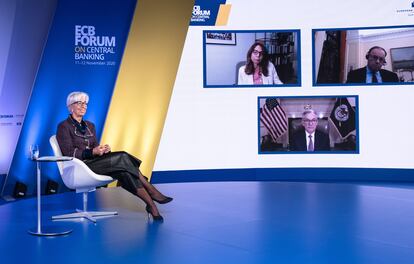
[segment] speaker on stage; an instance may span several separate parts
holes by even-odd
[[[13,194],[14,198],[21,198],[26,196],[27,188],[26,184],[25,184],[21,182],[17,181],[15,185],[15,186]]]
[[[59,187],[58,183],[54,181],[49,179],[47,182],[46,187],[45,194],[47,195],[54,194],[58,193],[58,187]]]

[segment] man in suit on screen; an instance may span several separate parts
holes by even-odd
[[[387,53],[385,49],[379,46],[375,46],[370,48],[365,57],[367,59],[367,63],[366,67],[361,68],[348,72],[347,83],[378,83],[395,82],[399,82],[399,79],[396,73],[381,68],[386,64],[386,59]]]
[[[316,112],[312,109],[308,109],[303,112],[301,124],[304,128],[293,134],[292,139],[290,142],[290,151],[306,151],[310,152],[319,151],[330,151],[330,144],[329,135],[322,132],[316,129],[318,124],[318,117]]]

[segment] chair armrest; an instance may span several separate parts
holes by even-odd
[[[71,189],[83,189],[88,188],[93,189],[97,187],[103,186],[115,180],[111,176],[101,175],[95,173],[82,161],[74,157],[72,160],[62,162],[63,166],[62,179],[66,186]]]
[[[56,162],[65,161],[69,161],[73,159],[73,157],[61,156],[42,156],[44,157],[37,158],[36,161],[43,162]]]

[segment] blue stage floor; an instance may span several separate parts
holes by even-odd
[[[414,188],[405,186],[374,186],[354,184],[279,182],[214,182],[210,183],[190,183],[158,184],[159,189],[175,198],[170,204],[158,206],[165,220],[162,224],[148,222],[142,201],[119,188],[102,189],[90,194],[90,209],[116,210],[120,215],[110,218],[100,219],[96,225],[88,221],[64,221],[51,223],[49,219],[53,215],[72,212],[76,205],[81,206],[81,196],[75,198],[75,192],[42,197],[44,224],[53,224],[73,228],[73,233],[62,237],[38,237],[27,234],[27,229],[36,226],[36,199],[27,199],[0,206],[0,241],[1,263],[88,263],[168,263],[187,264],[238,263],[394,263],[414,263]]]

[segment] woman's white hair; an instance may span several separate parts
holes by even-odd
[[[67,107],[68,107],[74,103],[79,101],[83,101],[84,100],[87,104],[89,100],[89,97],[87,93],[78,91],[76,91],[71,93],[67,96],[67,103],[66,101]]]

